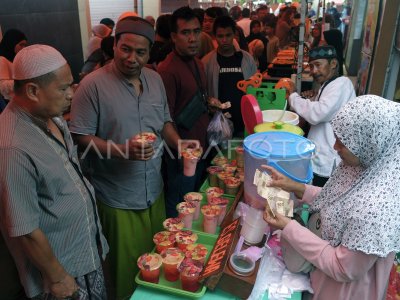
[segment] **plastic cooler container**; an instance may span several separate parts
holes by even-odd
[[[263,121],[264,123],[269,122],[274,122],[278,120],[283,121],[281,122],[288,123],[294,125],[298,125],[299,123],[299,117],[296,113],[289,111],[270,109],[272,110],[263,110],[262,113]]]
[[[256,169],[260,169],[262,165],[270,165],[286,176],[300,183],[308,183],[312,180],[313,174],[311,164],[311,160],[312,156],[315,151],[315,144],[309,140],[301,136],[287,132],[263,132],[249,135],[244,141],[245,178],[244,185],[244,193],[245,201],[250,205],[257,208],[264,208],[265,204],[265,199],[258,195],[256,186],[253,183],[254,176]]]

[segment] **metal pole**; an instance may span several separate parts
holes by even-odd
[[[318,0],[317,11],[316,16],[316,20],[317,22],[320,15],[320,12],[321,2],[322,4],[321,0]]]
[[[304,46],[305,24],[305,16],[307,8],[307,0],[302,0],[301,3],[301,20],[299,28],[299,34],[298,55],[297,68],[296,85],[296,89],[299,94],[301,91],[302,76],[303,66]]]

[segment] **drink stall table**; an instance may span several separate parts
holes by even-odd
[[[204,278],[203,282],[208,288],[204,294],[198,297],[194,296],[190,297],[169,293],[168,291],[150,288],[139,285],[133,294],[130,299],[133,300],[164,299],[162,300],[189,299],[223,300],[234,299],[244,299],[249,296],[255,283],[260,260],[257,261],[254,271],[250,276],[240,276],[231,271],[228,260],[235,248],[240,235],[240,231],[239,218],[232,222],[234,209],[243,198],[243,186],[237,194],[235,200],[221,225],[221,232],[215,244],[202,275],[207,275],[210,277]],[[291,298],[287,299],[301,300],[302,294],[299,292],[294,292]],[[269,296],[265,295],[263,300],[267,300]]]

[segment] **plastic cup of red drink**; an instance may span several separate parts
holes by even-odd
[[[223,171],[223,168],[219,166],[211,166],[207,168],[208,175],[209,181],[209,186],[212,187],[217,187],[218,185],[218,179],[217,174],[222,171]]]
[[[217,156],[212,160],[212,164],[216,165],[217,166],[222,166],[228,163],[228,159],[225,157],[221,155],[222,156]]]
[[[238,193],[241,182],[242,181],[238,178],[234,177],[229,177],[224,180],[225,186],[225,193],[229,195],[235,195]]]
[[[237,166],[241,168],[245,167],[244,166],[244,148],[241,146],[237,146],[235,150],[236,154]]]
[[[184,226],[184,223],[182,219],[178,218],[169,218],[165,220],[164,219],[163,225],[165,230],[175,232],[182,230]]]
[[[217,223],[219,226],[222,222],[226,214],[227,206],[229,203],[229,199],[221,197],[214,197],[210,199],[209,204],[214,205],[218,205],[221,209],[221,211],[218,217],[218,221]]]
[[[195,175],[196,167],[199,160],[202,154],[202,150],[199,148],[187,148],[183,150],[181,154],[183,158],[184,169],[183,172],[185,176],[191,177]]]
[[[215,205],[204,205],[201,209],[203,216],[203,231],[207,233],[214,234],[216,233],[217,225],[218,221],[218,217],[221,212],[221,208],[219,206]]]
[[[162,258],[159,254],[155,253],[146,253],[141,256],[137,259],[137,264],[140,270],[142,280],[153,283],[159,283],[160,268],[162,264]]]
[[[195,261],[189,258],[186,258],[180,265],[179,267],[182,289],[188,291],[192,292],[196,292],[200,287],[200,283],[198,282],[199,276],[203,268],[203,265],[197,261]]]
[[[164,276],[167,281],[169,281],[173,282],[178,280],[179,278],[179,272],[178,268],[184,258],[184,254],[183,251],[177,248],[167,248],[161,252],[162,262],[164,270]]]
[[[157,137],[153,132],[141,132],[133,137],[133,140],[138,142],[152,144],[156,141]]]
[[[218,184],[220,188],[224,191],[225,191],[225,181],[224,183],[225,179],[226,179],[232,176],[232,174],[224,171],[223,171],[219,173],[218,172],[217,178],[218,176]]]
[[[177,245],[177,247],[183,251],[185,251],[188,245],[193,244],[197,241],[198,237],[199,236],[195,233],[189,230],[183,230],[181,231],[176,233],[175,238]]]
[[[175,246],[175,236],[176,232],[168,231],[163,231],[156,233],[153,237],[153,242],[155,243],[156,247],[156,251],[157,253],[161,253],[164,249],[169,248],[171,248]]]
[[[222,188],[216,187],[211,187],[206,190],[207,201],[209,202],[211,199],[215,197],[219,197],[223,195],[224,194],[224,190]]]
[[[179,214],[178,218],[179,217],[184,223],[184,227],[190,229],[192,228],[192,224],[194,217],[196,206],[194,203],[190,202],[180,202],[176,207],[177,210]]]
[[[188,244],[186,248],[185,255],[187,258],[191,258],[193,260],[198,261],[204,265],[205,263],[206,257],[208,253],[208,249],[202,244]]]
[[[196,192],[191,192],[184,195],[184,199],[186,202],[190,202],[194,204],[195,206],[195,210],[193,218],[193,220],[197,220],[199,218],[200,210],[200,202],[202,201],[203,197],[204,196],[200,193]]]

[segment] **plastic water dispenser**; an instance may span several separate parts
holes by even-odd
[[[253,182],[254,176],[256,169],[261,169],[261,165],[270,165],[286,176],[298,182],[305,183],[309,183],[312,179],[313,175],[311,163],[312,156],[315,151],[315,144],[309,140],[299,135],[287,132],[262,132],[248,136],[244,141],[245,178],[244,187],[244,195],[246,203],[257,208],[263,209],[265,205],[265,200],[257,194],[257,189]]]

